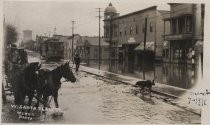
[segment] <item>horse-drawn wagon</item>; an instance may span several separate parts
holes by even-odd
[[[55,107],[58,108],[58,100],[57,102],[58,94],[58,90],[61,86],[61,84],[60,79],[63,77],[72,82],[73,82],[77,81],[73,74],[71,69],[69,66],[69,62],[61,65],[51,71],[50,70],[40,69],[42,65],[38,62],[32,62],[34,63],[16,64],[11,64],[12,66],[11,70],[9,70],[5,73],[8,78],[7,79],[6,83],[8,87],[8,89],[4,90],[4,92],[9,91],[11,92],[11,95],[14,95],[14,101],[15,105],[25,105],[25,98],[27,95],[28,99],[28,106],[31,106],[33,98],[37,99],[37,103],[33,106],[38,107],[40,102],[41,103],[42,103],[44,107],[50,107],[47,104],[49,96],[50,96],[54,97]],[[2,87],[5,88],[7,87]]]

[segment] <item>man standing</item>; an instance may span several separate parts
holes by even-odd
[[[74,58],[74,62],[76,66],[76,73],[79,69],[80,63],[81,61],[79,55],[80,54],[76,54]]]

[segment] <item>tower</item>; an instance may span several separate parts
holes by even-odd
[[[23,33],[23,43],[25,43],[32,40],[32,31],[30,30],[24,30]]]
[[[117,12],[115,8],[115,7],[112,6],[112,3],[109,3],[108,8],[107,6],[104,12],[104,34],[105,40],[106,42],[110,42],[112,40],[110,40],[112,32],[111,29],[112,29],[111,26],[112,28],[111,23],[112,19],[116,17],[117,16]]]

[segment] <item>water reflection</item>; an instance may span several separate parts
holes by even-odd
[[[109,62],[108,60],[102,60],[101,63],[101,67],[100,65],[101,70],[109,71],[111,72],[120,74],[134,77],[142,79],[147,79],[151,80],[155,79],[155,81],[161,83],[182,88],[189,89],[193,87],[196,83],[197,75],[197,68],[192,67],[192,65],[180,64],[159,63],[155,63],[149,62],[137,65],[134,65],[134,62],[128,61],[113,61]],[[96,68],[98,69],[98,62],[95,60],[89,60],[91,61],[87,61],[85,65],[89,67]]]

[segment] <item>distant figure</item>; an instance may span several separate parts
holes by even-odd
[[[74,58],[74,62],[76,66],[76,73],[79,69],[80,63],[81,61],[79,55],[80,54],[76,54]]]

